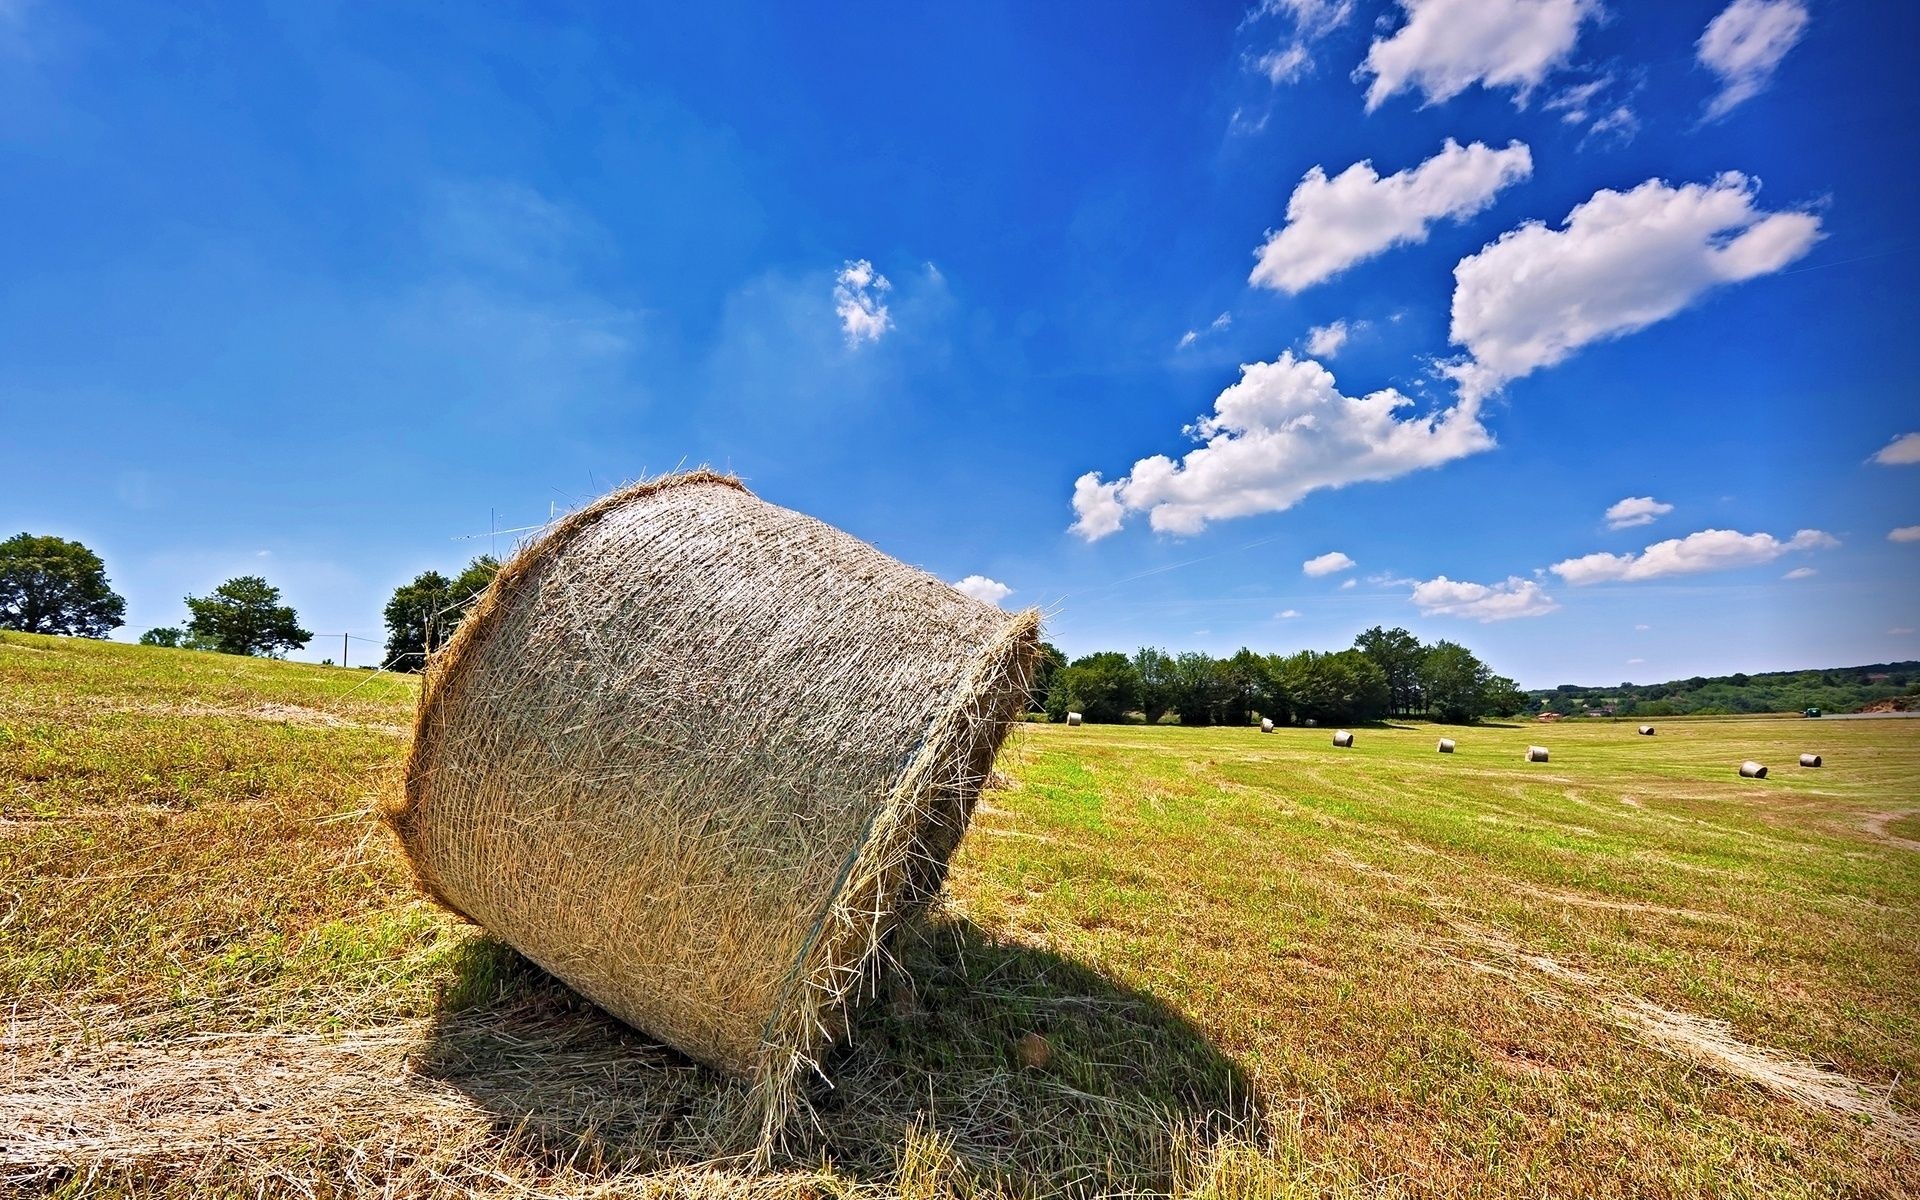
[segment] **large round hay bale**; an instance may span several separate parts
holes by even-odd
[[[1274,721],[1270,718],[1263,717],[1260,723],[1260,729],[1262,733],[1270,734],[1275,731]]]
[[[1439,738],[1436,749],[1437,753],[1447,754],[1451,754],[1455,752],[1456,746],[1454,739],[1446,738]]]
[[[1083,724],[1083,715],[1078,712],[1068,712],[1065,720],[1065,724],[1070,727],[1077,727]]]
[[[1639,725],[1637,733],[1643,736],[1653,736],[1655,733],[1655,727],[1651,725]]]
[[[1818,754],[1804,753],[1799,756],[1799,766],[1807,768],[1820,768],[1823,764],[1822,756]]]
[[[1548,749],[1540,746],[1529,746],[1526,752],[1525,761],[1529,762],[1546,763],[1550,758]]]
[[[1766,779],[1769,768],[1757,762],[1749,760],[1743,762],[1739,768],[1739,775],[1744,778]]]
[[[1337,730],[1333,735],[1332,743],[1335,747],[1350,748],[1354,745],[1354,736],[1351,732],[1344,730]]]
[[[765,1137],[786,1122],[800,1066],[815,1060],[852,997],[870,983],[875,948],[900,915],[937,892],[1004,735],[1025,704],[1038,645],[1038,614],[1001,612],[818,521],[759,500],[732,478],[700,470],[653,480],[616,492],[568,518],[506,565],[427,673],[401,800],[386,813],[423,888],[623,1020],[701,1061],[751,1082]]]

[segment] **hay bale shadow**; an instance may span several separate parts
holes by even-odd
[[[930,1139],[949,1168],[975,1185],[1090,1193],[1166,1191],[1181,1166],[1221,1137],[1256,1138],[1262,1125],[1249,1079],[1193,1026],[1164,1005],[1055,953],[998,939],[966,919],[942,916],[904,924],[889,946],[899,967],[852,1019],[852,1033],[807,1090],[813,1116],[798,1119],[786,1152],[793,1162],[828,1163],[849,1179],[889,1182]],[[417,1071],[460,1089],[493,1115],[504,1143],[541,1165],[631,1171],[687,1166],[751,1150],[742,1142],[745,1089],[620,1025],[502,945],[480,940],[461,963]]]

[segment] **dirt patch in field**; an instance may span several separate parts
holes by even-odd
[[[1739,918],[1726,914],[1663,906],[1641,902],[1614,900],[1551,889],[1546,889],[1523,883],[1515,883],[1512,888],[1518,893],[1536,898],[1578,907],[1636,913],[1659,915],[1710,923],[1742,924]]]
[[[1906,809],[1866,814],[1861,828],[1877,841],[1912,851],[1920,851],[1920,841],[1892,832],[1889,827],[1893,822],[1918,814],[1920,810]]]

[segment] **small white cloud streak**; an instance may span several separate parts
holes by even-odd
[[[1311,577],[1319,577],[1352,569],[1357,565],[1355,561],[1343,552],[1333,551],[1315,557],[1305,561],[1302,566],[1303,573]]]
[[[889,310],[883,300],[892,285],[887,278],[876,271],[867,259],[848,260],[837,274],[833,296],[836,313],[841,322],[848,346],[853,347],[865,342],[875,342],[893,326]]]
[[[1445,615],[1479,620],[1483,623],[1519,618],[1544,616],[1560,607],[1536,581],[1513,576],[1493,585],[1453,580],[1443,576],[1416,584],[1410,598],[1424,615]]]
[[[1550,570],[1568,583],[1579,587],[1602,582],[1635,582],[1675,575],[1732,569],[1768,563],[1788,553],[1830,548],[1840,544],[1831,535],[1815,529],[1801,530],[1785,541],[1766,533],[1745,534],[1730,530],[1710,529],[1654,543],[1638,554],[1595,553],[1553,564]]]
[[[1698,62],[1721,78],[1721,90],[1708,104],[1704,118],[1714,121],[1765,89],[1787,53],[1801,40],[1809,22],[1808,10],[1800,0],[1734,0],[1709,23],[1696,45]]]
[[[1617,502],[1608,508],[1605,513],[1609,529],[1616,530],[1650,524],[1658,517],[1672,512],[1675,506],[1660,502],[1651,497],[1628,497]]]
[[[1883,466],[1896,466],[1920,464],[1920,431],[1897,436],[1873,455],[1870,461]]]
[[[1365,322],[1351,323],[1341,318],[1328,324],[1309,328],[1305,343],[1306,352],[1311,358],[1328,359],[1335,357],[1348,341],[1353,332],[1364,327]]]
[[[1782,579],[1787,580],[1800,580],[1813,577],[1818,573],[1815,568],[1807,567],[1797,567],[1783,574]]]
[[[1012,588],[1000,582],[978,574],[972,574],[956,582],[952,586],[960,592],[985,603],[997,605],[1013,592]]]
[[[1920,542],[1920,525],[1899,527],[1890,531],[1887,536],[1888,540],[1897,543],[1907,543]]]
[[[1433,224],[1442,219],[1461,220],[1483,211],[1501,190],[1531,175],[1531,152],[1518,140],[1498,151],[1478,142],[1463,147],[1449,138],[1438,153],[1418,165],[1382,178],[1369,160],[1356,163],[1330,178],[1319,164],[1309,170],[1288,200],[1286,225],[1270,233],[1256,252],[1257,262],[1248,279],[1255,285],[1295,294],[1396,245],[1424,243]]]
[[[1298,610],[1292,609],[1288,609],[1275,614],[1276,619],[1295,619],[1304,615]]]

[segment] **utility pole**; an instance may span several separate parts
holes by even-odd
[[[345,669],[348,665],[348,633],[342,633],[342,647],[341,666]]]

